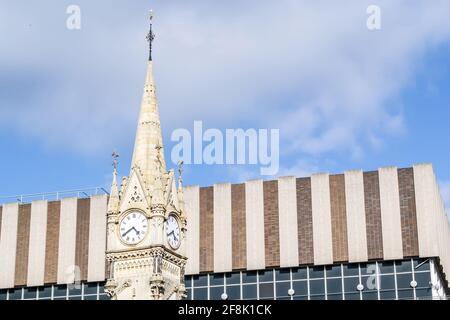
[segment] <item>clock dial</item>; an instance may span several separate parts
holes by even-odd
[[[136,244],[142,241],[148,231],[148,221],[146,216],[142,212],[134,211],[129,213],[121,220],[119,232],[120,232],[120,237],[123,242],[127,244],[132,245]]]
[[[180,245],[180,230],[179,226],[178,221],[175,216],[171,214],[168,218],[166,222],[166,232],[167,240],[171,248],[177,250]]]

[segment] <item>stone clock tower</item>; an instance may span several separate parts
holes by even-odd
[[[178,183],[173,170],[167,171],[164,157],[162,136],[153,76],[153,65],[151,51],[154,36],[150,22],[150,31],[148,37],[150,50],[145,83],[137,130],[131,169],[129,176],[123,178],[120,192],[117,182],[116,154],[114,154],[114,171],[107,215],[107,246],[106,259],[108,279],[104,289],[112,299],[123,300],[146,300],[179,299],[185,297],[184,274],[186,259],[186,223],[180,165]]]

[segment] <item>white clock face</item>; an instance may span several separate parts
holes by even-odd
[[[148,231],[148,221],[145,215],[137,211],[133,211],[128,214],[121,220],[119,232],[120,232],[120,236],[123,242],[127,244],[132,245],[136,244],[143,240],[145,236]]]
[[[169,215],[169,216],[166,222],[166,232],[167,240],[169,244],[172,248],[176,250],[179,247],[180,243],[180,230],[178,222],[174,215]]]

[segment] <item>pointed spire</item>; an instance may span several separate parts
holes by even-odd
[[[112,153],[113,161],[113,168],[114,166],[113,173],[113,178],[112,182],[111,187],[110,197],[108,205],[108,213],[113,213],[117,212],[119,204],[119,193],[117,181],[117,159],[119,156],[115,151]]]
[[[166,168],[159,114],[154,82],[153,75],[153,63],[151,59],[151,46],[154,36],[151,29],[148,38],[150,45],[150,55],[147,67],[147,71],[138,124],[134,149],[132,164],[132,168],[137,167],[141,172],[146,183],[150,185],[154,182],[156,177],[166,173]]]

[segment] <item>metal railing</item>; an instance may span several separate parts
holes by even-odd
[[[105,188],[101,187],[94,187],[90,188],[86,188],[70,190],[58,191],[42,193],[31,194],[27,194],[8,196],[0,196],[0,204],[12,203],[16,203],[16,202],[21,204],[28,203],[39,200],[56,201],[65,198],[75,197],[78,198],[87,198],[96,195],[103,195],[101,194],[109,195],[109,192]]]

